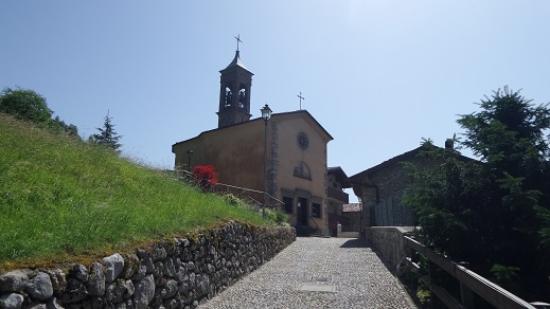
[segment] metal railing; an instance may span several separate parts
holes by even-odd
[[[405,251],[412,251],[422,255],[432,264],[443,270],[453,278],[458,281],[460,288],[460,300],[458,300],[444,288],[433,282],[429,275],[421,277],[421,281],[432,291],[434,295],[449,308],[475,308],[474,293],[490,304],[500,309],[536,308],[529,303],[487,279],[463,266],[439,254],[434,252],[418,241],[408,236],[403,236]],[[409,253],[405,260],[409,267],[419,270],[420,266],[414,262]]]
[[[256,199],[263,199],[266,195],[269,199],[265,205],[273,207],[279,205],[284,205],[284,202],[280,200],[268,193],[263,191],[254,189],[227,184],[221,183],[216,183],[214,186],[214,192],[222,192],[234,194],[238,196],[243,197],[238,193],[241,192],[245,195],[245,197],[250,199],[258,204],[263,204]],[[252,197],[256,195],[256,198]]]
[[[234,185],[221,183],[219,182],[210,187],[210,191],[214,193],[223,194],[232,194],[239,198],[243,199],[252,204],[257,205],[261,205],[266,207],[273,208],[281,207],[285,203],[268,193],[263,191],[250,188],[242,187]],[[177,179],[188,183],[195,184],[195,181],[192,172],[185,169],[177,169],[176,172]],[[265,199],[266,196],[269,200],[262,202],[259,201]]]

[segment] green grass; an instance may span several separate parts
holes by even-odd
[[[101,148],[48,132],[0,113],[0,269],[13,267],[23,261],[38,264],[42,261],[57,261],[70,256],[85,255],[127,247],[133,244],[190,231],[231,219],[256,225],[270,224],[257,214],[242,207],[230,206],[222,198],[212,194],[206,194],[169,177],[164,173],[140,166]]]

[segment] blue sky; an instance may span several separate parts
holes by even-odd
[[[172,167],[171,144],[217,126],[219,71],[231,61],[235,47],[233,36],[239,33],[244,42],[241,49],[243,61],[254,73],[251,111],[258,117],[260,107],[268,103],[276,113],[298,109],[297,93],[301,90],[306,98],[304,105],[336,139],[328,144],[328,165],[340,165],[351,175],[417,146],[422,137],[429,137],[441,146],[446,138],[461,131],[456,123],[457,115],[476,111],[475,103],[493,90],[506,85],[514,89],[522,88],[525,96],[539,103],[550,102],[550,1],[493,1],[489,0],[433,1],[386,0],[314,1],[81,1],[1,0],[0,5],[0,87],[18,87],[34,89],[47,98],[49,106],[63,119],[77,125],[84,136],[91,135],[109,110],[123,138],[125,156],[159,167]]]

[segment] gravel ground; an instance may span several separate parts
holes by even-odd
[[[295,242],[261,267],[198,308],[315,308],[416,308],[402,287],[371,249],[361,246],[356,239],[330,238],[298,238]]]

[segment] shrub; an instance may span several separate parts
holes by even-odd
[[[229,193],[229,194],[224,195],[224,200],[229,204],[232,206],[238,206],[245,203],[243,201],[233,194]]]
[[[275,222],[280,225],[286,223],[288,220],[288,216],[280,210],[276,209],[265,209],[265,215],[268,220]]]
[[[216,171],[213,165],[198,165],[193,168],[193,177],[195,182],[198,186],[204,190],[209,190],[218,183],[218,176]]]

